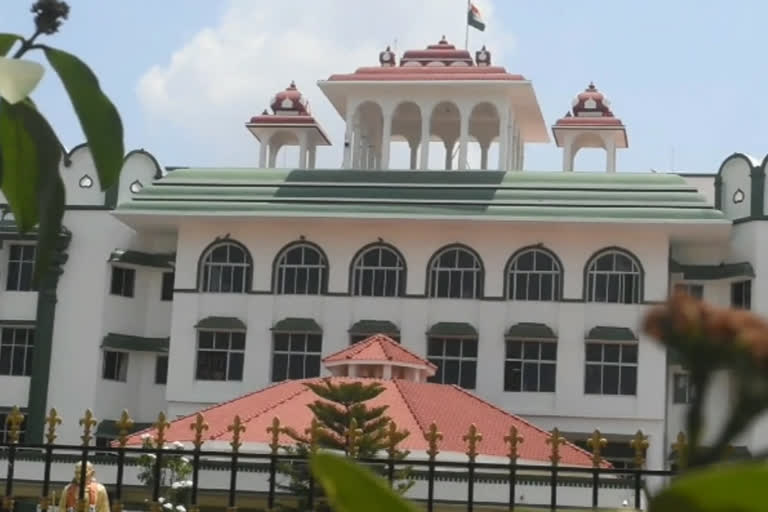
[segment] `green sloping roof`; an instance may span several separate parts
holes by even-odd
[[[586,338],[589,341],[637,341],[638,339],[631,329],[624,327],[598,326],[590,330]]]
[[[116,438],[120,435],[120,430],[117,425],[117,420],[103,420],[98,423],[95,435],[99,437]],[[132,428],[128,432],[129,435],[144,430],[151,428],[153,424],[151,423],[134,423]]]
[[[755,273],[751,263],[747,262],[735,263],[722,263],[718,265],[695,265],[681,264],[671,259],[669,267],[671,273],[682,273],[685,280],[711,280],[735,278],[740,277],[751,278],[755,278]]]
[[[352,335],[373,335],[377,334],[394,335],[400,335],[400,330],[393,322],[376,320],[360,320],[351,326],[348,332]]]
[[[540,339],[556,339],[556,336],[553,330],[545,324],[539,323],[524,322],[513,325],[508,331],[506,337],[511,338]]]
[[[308,318],[286,318],[276,323],[272,328],[272,331],[277,332],[303,333],[318,334],[322,334],[322,329],[318,323],[314,319]]]
[[[124,350],[144,352],[150,352],[167,353],[169,349],[169,338],[151,338],[112,333],[108,333],[104,338],[102,344],[102,348],[106,348]]]
[[[117,249],[110,254],[108,262],[113,263],[120,263],[167,269],[173,269],[175,261],[175,254],[163,253],[150,253],[132,250]]]
[[[515,220],[611,220],[628,222],[644,221],[730,223],[721,212],[711,207],[705,198],[679,176],[671,174],[459,171],[288,170],[187,168],[176,170],[143,189],[117,208],[117,215],[146,214],[194,215],[198,214],[307,217],[404,218],[451,218],[482,217]]]
[[[230,330],[246,330],[246,325],[240,319],[233,317],[209,316],[199,321],[195,326],[198,329],[207,329]]]
[[[476,337],[478,334],[476,329],[471,324],[463,322],[442,322],[434,324],[427,332],[427,335],[432,336],[457,336]]]

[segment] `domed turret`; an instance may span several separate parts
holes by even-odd
[[[396,54],[392,51],[390,46],[387,46],[387,48],[379,54],[379,61],[382,67],[394,67],[396,64]]]
[[[297,88],[295,82],[292,81],[289,87],[275,95],[270,103],[271,108],[276,115],[310,115],[309,105],[308,101]]]
[[[491,53],[487,50],[485,44],[476,54],[476,65],[482,67],[486,67],[491,65]]]
[[[576,153],[582,148],[604,148],[607,154],[606,167],[607,172],[615,172],[615,161],[616,149],[628,147],[626,130],[620,119],[615,117],[610,107],[610,103],[604,94],[597,89],[593,82],[573,99],[571,110],[566,113],[564,117],[558,120],[552,128],[557,146],[563,148],[563,171],[572,171]]]

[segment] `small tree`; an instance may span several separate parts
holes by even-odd
[[[178,512],[186,512],[189,501],[192,483],[189,479],[192,471],[192,466],[190,460],[182,455],[163,454],[161,459],[160,476],[160,486],[161,494],[160,501],[166,510]],[[137,464],[140,469],[137,479],[151,490],[154,486],[155,465],[157,459],[155,454],[149,453],[144,453],[137,460]],[[142,447],[148,449],[156,448],[155,444],[148,434],[142,437]],[[183,444],[176,442],[163,446],[164,449],[183,449]]]
[[[341,451],[349,457],[359,459],[376,458],[384,452],[395,461],[402,461],[409,453],[399,449],[398,445],[409,435],[409,431],[398,431],[390,418],[385,413],[389,406],[370,407],[365,403],[383,393],[384,389],[378,382],[367,383],[357,382],[335,383],[329,378],[319,383],[306,383],[307,387],[321,398],[308,405],[314,416],[312,423],[302,434],[291,428],[285,428],[284,433],[296,443],[281,447],[286,454],[308,459],[316,450],[330,450]],[[314,510],[321,512],[332,510],[324,500],[321,485],[313,485],[308,465],[303,462],[291,462],[280,465],[280,472],[288,476],[288,482],[277,487],[296,497],[298,502],[296,507],[282,506],[283,510],[300,511],[308,510],[309,496],[314,493]],[[396,490],[402,494],[411,487],[408,467],[395,471]]]

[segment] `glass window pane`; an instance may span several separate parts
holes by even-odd
[[[305,376],[303,374],[304,370],[304,356],[300,354],[291,354],[289,357],[289,364],[288,379],[301,379]]]
[[[528,300],[528,274],[516,274],[515,290],[515,294],[514,296],[515,300]]]
[[[529,274],[527,295],[528,293],[528,300],[540,300],[539,286],[540,284],[540,275],[533,273]]]
[[[601,385],[602,367],[599,365],[591,365],[586,365],[585,380],[585,393],[590,394],[600,394],[602,391]]]
[[[608,279],[607,275],[603,274],[599,274],[594,276],[594,291],[590,290],[591,294],[593,291],[593,300],[596,302],[604,302],[608,301]]]
[[[319,377],[320,373],[321,361],[320,356],[307,356],[305,362],[305,373],[304,378],[310,378]]]
[[[507,340],[506,345],[507,349],[506,350],[506,358],[520,358],[522,353],[522,342],[514,340]]]
[[[533,251],[527,251],[516,258],[516,267],[518,270],[529,271],[534,269],[534,256]]]
[[[289,346],[289,335],[285,333],[274,333],[274,349],[277,351],[287,351]]]
[[[238,381],[242,380],[244,363],[244,353],[233,352],[229,354],[229,367],[228,380]]]
[[[621,280],[621,276],[616,274],[612,274],[608,276],[608,288],[607,292],[606,301],[610,303],[617,303],[621,302],[620,286]]]
[[[373,295],[379,297],[386,296],[385,289],[385,272],[380,270],[376,272],[374,276],[373,287]]]
[[[462,344],[461,340],[450,339],[445,341],[445,355],[452,357],[461,357],[461,344]]]
[[[438,266],[444,268],[457,268],[457,250],[447,250],[440,255],[438,262]]]
[[[225,350],[229,349],[230,333],[226,332],[214,332],[214,348],[220,350]]]
[[[322,335],[308,335],[307,352],[317,352],[317,353],[321,352],[322,346]]]
[[[9,346],[2,346],[0,349],[0,375],[10,375],[12,354],[13,349]]]
[[[460,364],[458,360],[445,360],[444,365],[443,383],[448,384],[460,384],[459,379],[459,366]]]
[[[523,351],[525,359],[529,359],[538,360],[539,356],[539,342],[525,342],[524,345],[524,351]]]
[[[621,373],[620,394],[625,395],[636,395],[637,379],[637,368],[633,366],[623,366],[621,369]]]
[[[631,345],[622,345],[622,349],[621,358],[622,362],[629,363],[638,363],[638,345]]]
[[[443,371],[443,359],[437,358],[429,358],[428,360],[437,367],[436,371],[434,376],[428,378],[428,382],[433,382],[442,383]]]
[[[463,361],[461,367],[461,379],[459,384],[462,388],[467,389],[474,389],[476,386],[476,361]]]
[[[541,343],[541,360],[551,360],[553,361],[557,359],[557,343]]]
[[[461,268],[474,268],[478,266],[474,255],[467,251],[463,250],[459,252],[458,266]]]
[[[607,365],[603,367],[603,394],[607,394],[614,395],[619,393],[619,366]]]
[[[465,358],[469,357],[472,358],[477,357],[478,345],[477,340],[473,340],[462,340],[462,356]]]
[[[284,263],[291,265],[297,265],[302,263],[302,247],[296,247],[291,249],[285,254],[284,259]]]
[[[290,334],[290,350],[293,352],[304,352],[306,345],[306,336],[302,334]]]
[[[539,391],[544,392],[555,392],[556,366],[555,364],[541,364],[540,369],[540,387]]]
[[[399,258],[395,253],[388,249],[381,249],[381,266],[386,267],[399,267]]]
[[[245,350],[245,332],[231,332],[231,350]]]
[[[596,270],[609,270],[607,271],[613,270],[613,254],[609,253],[602,256],[597,259],[595,266]]]
[[[272,375],[272,380],[275,382],[286,380],[287,376],[288,368],[288,356],[284,354],[276,354],[273,356]]]
[[[504,387],[504,391],[521,391],[521,363],[518,361],[507,361],[505,364]]]
[[[12,363],[11,374],[15,376],[20,376],[24,374],[25,351],[21,346],[16,346],[13,353]]]
[[[428,338],[428,355],[433,356],[443,356],[443,349],[444,341],[439,338]]]
[[[555,299],[553,286],[555,275],[551,274],[542,274],[540,277],[540,282],[541,292],[538,300],[546,301],[550,301]]]
[[[596,343],[586,343],[586,361],[593,361],[597,362],[602,361],[602,344]]]
[[[380,266],[380,251],[377,247],[369,250],[364,253],[361,259],[363,266],[370,267],[376,267]]]
[[[619,362],[619,355],[621,346],[616,344],[606,344],[602,347],[604,347],[604,361],[609,362]]]
[[[545,270],[549,271],[554,269],[554,261],[550,255],[540,251],[536,252],[536,257],[535,266],[536,270]]]
[[[523,391],[538,391],[538,377],[539,379],[538,370],[539,366],[538,363],[525,363],[523,367]]]

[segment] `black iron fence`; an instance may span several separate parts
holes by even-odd
[[[190,426],[195,438],[185,445],[169,444],[165,437],[167,424],[162,414],[150,439],[148,435],[141,447],[128,445],[128,422],[124,422],[121,434],[110,447],[92,446],[91,430],[96,423],[89,411],[81,421],[84,431],[79,445],[57,444],[55,431],[58,419],[52,410],[46,443],[18,443],[18,430],[11,430],[8,441],[0,444],[0,459],[5,462],[4,474],[0,463],[0,482],[4,478],[3,511],[16,512],[20,501],[16,486],[35,484],[38,511],[47,512],[56,506],[55,489],[68,482],[73,463],[80,463],[80,481],[86,481],[89,464],[101,470],[107,467],[114,477],[99,480],[109,491],[113,512],[122,512],[126,489],[142,489],[149,498],[139,505],[155,512],[163,511],[163,494],[170,483],[162,477],[169,459],[182,457],[189,466],[189,489],[182,509],[188,512],[200,512],[202,495],[215,491],[228,512],[235,512],[245,495],[249,497],[249,509],[258,509],[253,500],[263,503],[262,510],[278,510],[281,503],[294,502],[296,497],[285,492],[286,467],[307,465],[307,458],[286,453],[278,443],[282,431],[277,417],[269,430],[273,441],[259,453],[241,450],[240,433],[244,430],[238,416],[230,427],[232,438],[226,450],[204,449],[205,418],[199,414],[196,423]],[[551,447],[550,464],[518,464],[517,447],[523,440],[513,428],[507,438],[510,451],[507,462],[479,462],[477,449],[482,437],[473,426],[465,437],[467,444],[466,460],[437,459],[440,436],[434,423],[424,435],[430,445],[425,458],[397,458],[392,450],[383,458],[358,458],[357,462],[377,472],[393,486],[397,485],[398,471],[408,468],[408,479],[415,484],[407,496],[422,504],[430,512],[445,504],[472,511],[491,504],[511,511],[522,506],[530,507],[535,503],[522,503],[518,491],[522,488],[548,491],[549,497],[534,504],[554,511],[560,507],[586,507],[615,506],[616,490],[629,497],[624,505],[638,509],[643,508],[646,483],[653,478],[663,482],[674,474],[669,470],[652,470],[644,468],[644,454],[649,444],[640,431],[636,439],[637,461],[636,467],[618,469],[605,462],[599,453],[606,442],[596,430],[589,445],[592,449],[593,467],[560,465],[559,448],[565,441],[555,428],[548,441]],[[567,502],[561,494],[576,487],[584,495],[590,493],[586,503]],[[87,512],[90,506],[85,486],[78,486],[77,512]],[[315,493],[308,492],[305,510],[315,510]],[[145,478],[137,483],[137,467],[145,471]],[[604,499],[605,492],[614,492],[611,504]],[[443,494],[437,487],[441,485],[451,492]],[[23,467],[24,476],[20,478],[18,469]],[[310,491],[315,484],[309,479]],[[248,480],[239,483],[238,476]],[[495,491],[490,497],[490,485]]]

